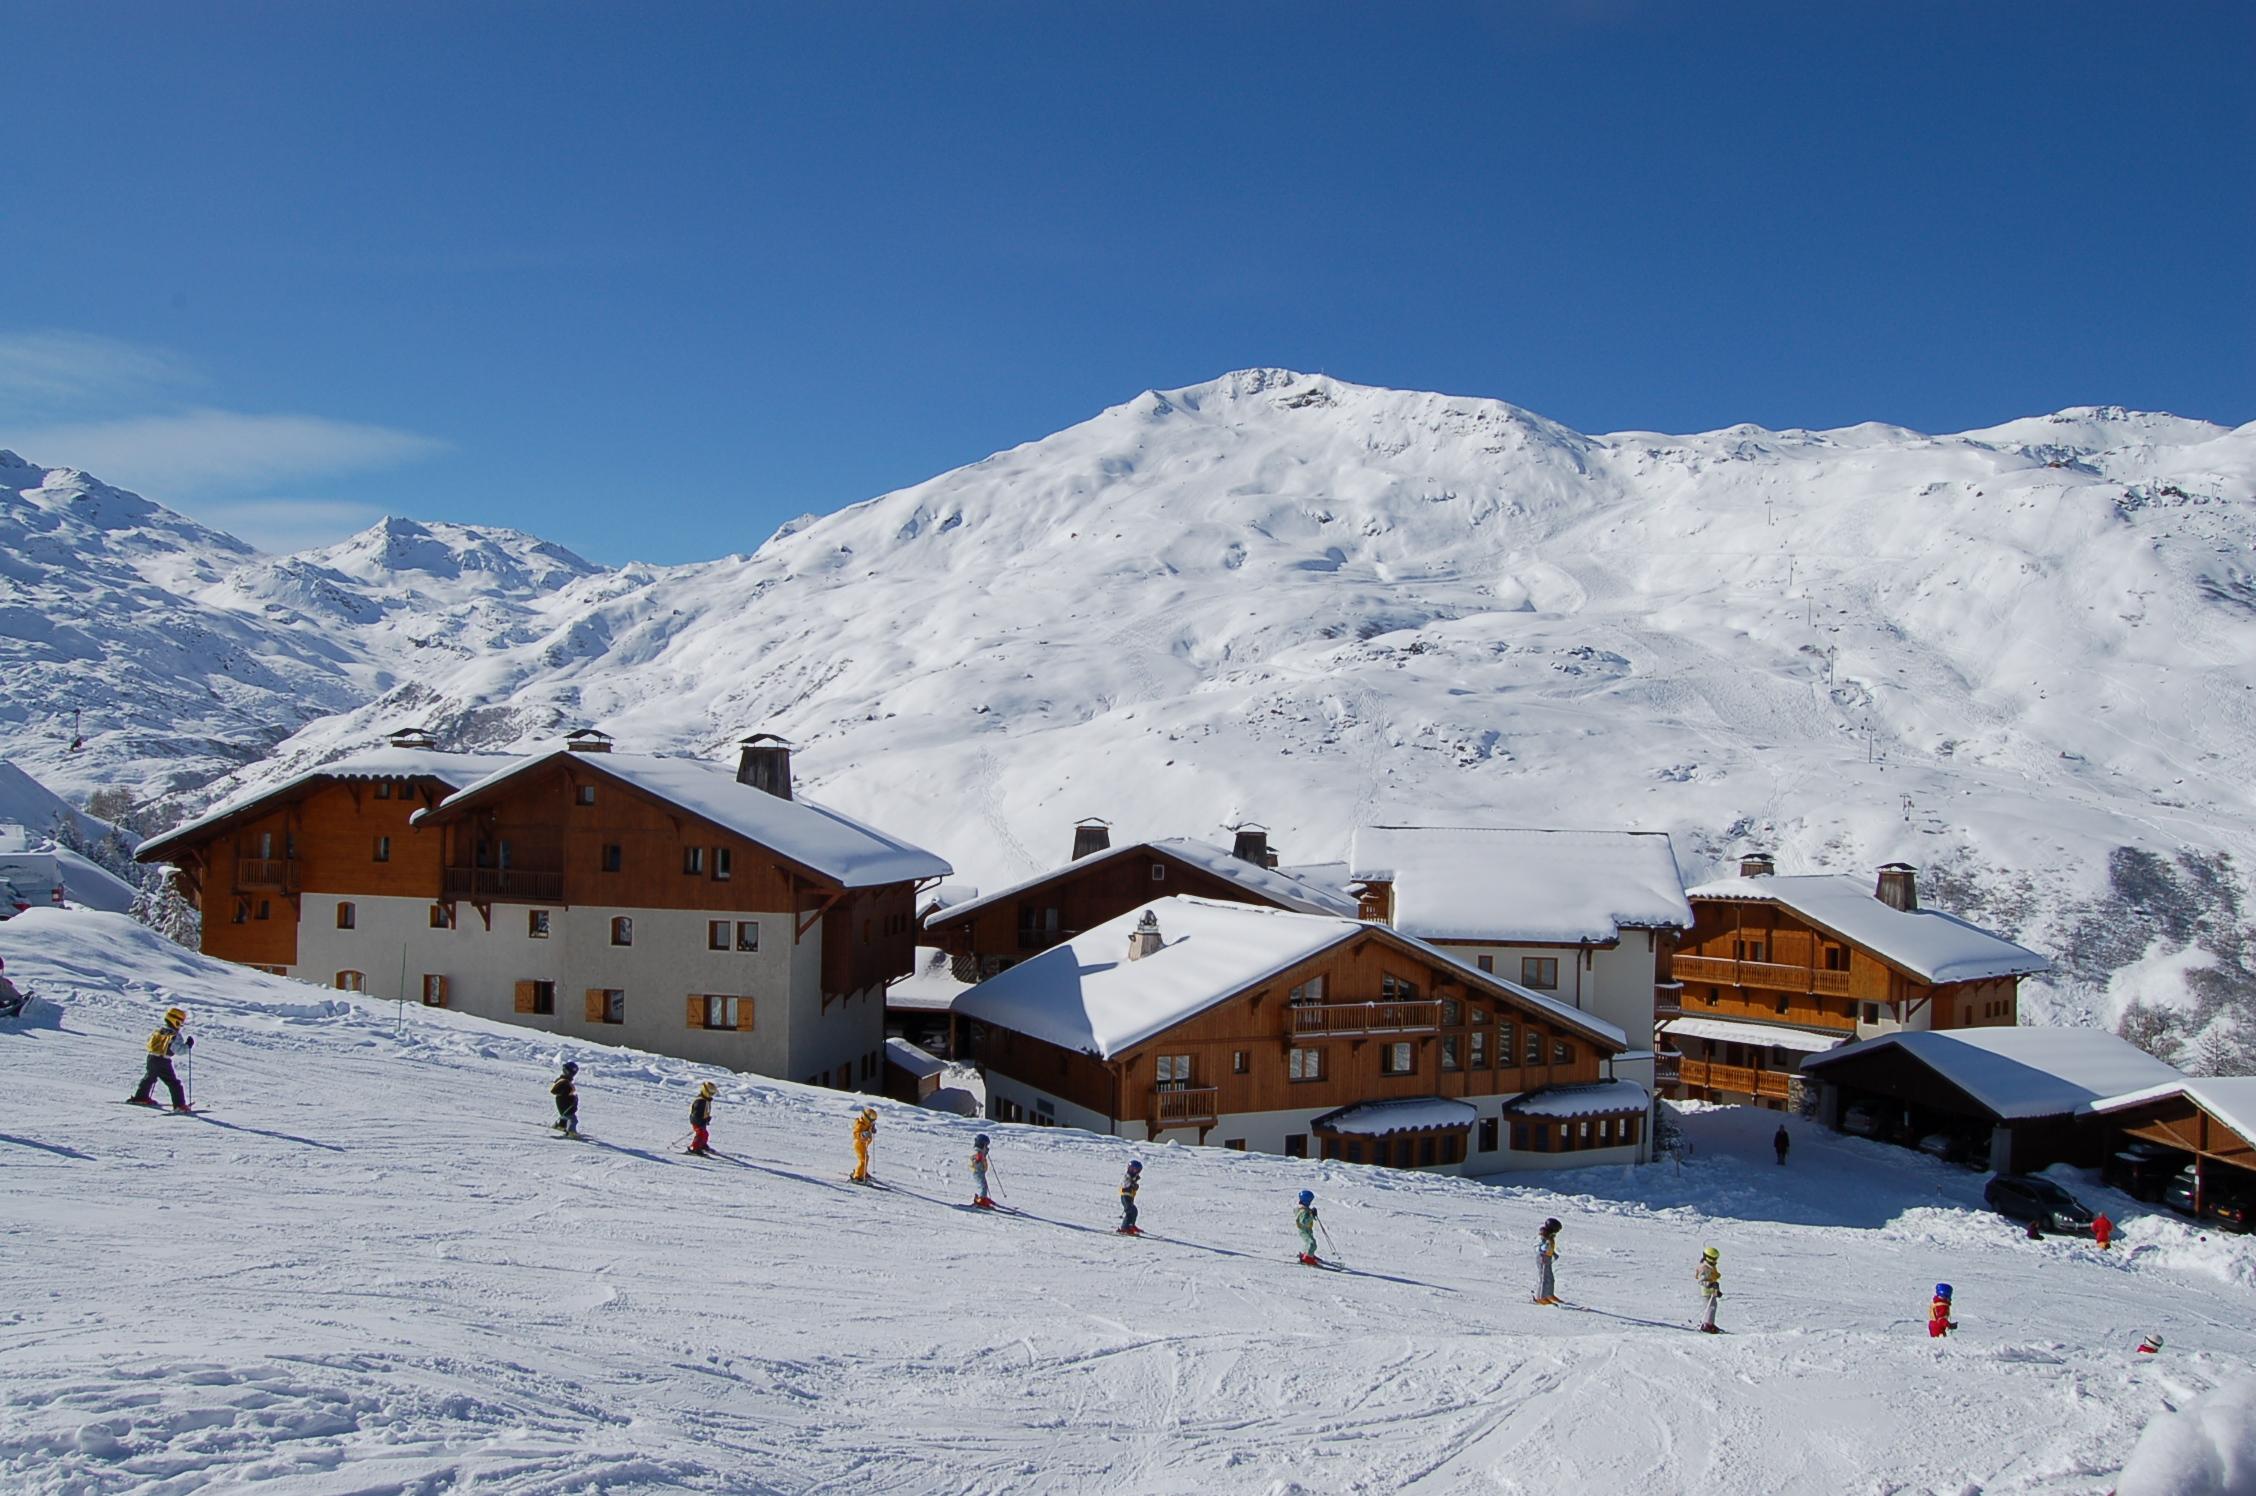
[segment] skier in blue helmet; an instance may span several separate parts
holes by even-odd
[[[975,1195],[972,1204],[977,1208],[992,1209],[996,1206],[989,1193],[989,1157],[990,1137],[982,1132],[975,1137],[974,1148],[969,1167],[975,1178]]]
[[[1929,1330],[1930,1338],[1945,1338],[1949,1332],[1957,1327],[1957,1322],[1952,1318],[1953,1304],[1953,1290],[1949,1283],[1937,1283],[1930,1309]]]
[[[1300,1263],[1309,1266],[1322,1266],[1316,1252],[1315,1233],[1318,1217],[1314,1204],[1315,1198],[1313,1190],[1303,1189],[1299,1193],[1293,1220],[1301,1241]]]

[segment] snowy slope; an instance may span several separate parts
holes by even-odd
[[[852,1098],[610,1049],[577,1047],[589,1144],[548,1138],[546,1084],[559,1053],[545,1037],[455,1015],[388,1007],[207,962],[114,917],[36,912],[0,928],[9,973],[60,1003],[0,1032],[11,1114],[0,1141],[0,1232],[12,1288],[0,1312],[0,1484],[13,1493],[440,1492],[868,1491],[1961,1493],[2104,1492],[2150,1418],[2225,1384],[2256,1355],[2256,1252],[2106,1198],[2128,1249],[2026,1240],[1976,1207],[1980,1178],[1901,1151],[1805,1131],[1786,1171],[1766,1157],[1774,1113],[1698,1112],[1692,1162],[1480,1184],[1205,1150],[1148,1149],[1143,1219],[1160,1237],[1126,1242],[1107,1230],[1128,1145],[1067,1131],[974,1123],[884,1104],[875,1193],[842,1184]],[[119,1108],[154,1016],[173,1001],[191,1009],[203,1120]],[[1307,1184],[1353,1274],[1321,1275],[1291,1263],[1290,1200]],[[999,1192],[1022,1216],[971,1213],[963,1162],[976,1126],[995,1133]],[[1563,1219],[1562,1310],[1526,1303],[1534,1225]],[[1703,1244],[1722,1249],[1725,1338],[1696,1335],[1692,1267]],[[714,1162],[672,1153],[696,1082],[720,1081]],[[1940,1277],[1956,1283],[1962,1332],[1940,1344],[1923,1333],[1927,1289]],[[2160,1360],[2131,1351],[2154,1331],[2170,1343]]]
[[[1064,431],[827,517],[795,522],[751,555],[665,570],[631,565],[510,604],[511,626],[446,634],[368,704],[304,726],[258,774],[285,775],[418,717],[474,749],[519,745],[590,723],[635,748],[717,754],[746,729],[777,729],[802,744],[801,775],[832,803],[941,852],[973,883],[993,888],[1063,860],[1073,819],[1103,814],[1124,842],[1262,820],[1293,863],[1343,859],[1357,823],[1506,824],[1669,830],[1687,878],[1706,878],[1747,847],[1776,851],[1786,872],[1917,863],[1931,900],[1997,926],[2061,964],[2031,1006],[2072,1018],[2147,996],[2256,1006],[2256,512],[2256,430],[2094,406],[1947,437],[1890,427],[1587,436],[1506,404],[1259,369],[1136,399]]]

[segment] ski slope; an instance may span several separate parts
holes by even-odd
[[[2105,1196],[2128,1249],[2025,1240],[1977,1206],[1981,1177],[1877,1145],[1800,1130],[1789,1169],[1767,1157],[1774,1114],[1696,1111],[1688,1162],[1517,1178],[1509,1187],[1203,1150],[1145,1148],[1144,1241],[1110,1232],[1127,1144],[1071,1132],[975,1123],[882,1102],[875,1191],[844,1184],[851,1097],[578,1044],[585,1143],[547,1135],[555,1046],[547,1037],[453,1014],[391,1007],[210,962],[113,915],[36,910],[0,928],[0,957],[50,1004],[0,1031],[0,1237],[10,1270],[0,1315],[0,1489],[23,1493],[836,1492],[1981,1492],[2106,1492],[2147,1421],[2244,1376],[2256,1346],[2256,1251]],[[191,1010],[201,1119],[124,1108],[147,1031],[170,1002]],[[1295,1266],[1290,1203],[1307,1184],[1352,1274]],[[980,1125],[994,1133],[998,1192],[1021,1216],[970,1212],[964,1160]],[[1562,1218],[1561,1310],[1528,1303],[1535,1223]],[[1704,1244],[1722,1249],[1725,1337],[1698,1336],[1692,1268]],[[696,1082],[719,1080],[713,1162],[674,1153]],[[1926,1295],[1939,1277],[1957,1284],[1962,1332],[1945,1343],[1924,1334]],[[2145,1332],[2168,1337],[2163,1358],[2132,1354]]]

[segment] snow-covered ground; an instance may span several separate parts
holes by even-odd
[[[2104,1196],[2125,1227],[2112,1255],[2063,1239],[2032,1244],[1978,1207],[1980,1178],[1901,1151],[1803,1130],[1788,1169],[1769,1162],[1770,1114],[1696,1110],[1685,1163],[1516,1177],[1508,1187],[1205,1150],[1146,1149],[1145,1241],[1113,1236],[1113,1194],[1130,1146],[1073,1132],[975,1123],[880,1102],[879,1192],[844,1184],[851,1097],[580,1045],[585,1144],[549,1137],[546,1085],[560,1052],[548,1038],[461,1016],[377,1004],[209,962],[112,915],[37,910],[0,928],[9,972],[55,1003],[0,1031],[0,1244],[0,1489],[28,1493],[842,1492],[2105,1492],[2149,1419],[2224,1386],[2256,1356],[2256,1250]],[[147,1031],[169,1002],[190,1008],[202,1119],[123,1108]],[[1308,1185],[1352,1274],[1295,1266],[1289,1207]],[[1561,1310],[1528,1303],[1534,1225],[1564,1220]],[[978,1125],[992,1130],[1004,1216],[970,1212],[964,1160]],[[1698,1336],[1692,1268],[1704,1244],[1722,1249],[1725,1337]],[[675,1153],[696,1082],[720,1080],[714,1162]],[[1926,1296],[1938,1278],[1956,1283],[1962,1331],[1944,1343],[1924,1334]],[[2167,1337],[2161,1358],[2133,1353],[2149,1332]]]

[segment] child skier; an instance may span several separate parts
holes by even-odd
[[[1314,1205],[1315,1196],[1311,1190],[1304,1189],[1299,1192],[1297,1205],[1294,1214],[1294,1223],[1302,1244],[1299,1260],[1302,1264],[1313,1267],[1323,1265],[1316,1252],[1315,1232],[1319,1216]]]
[[[166,1086],[174,1112],[187,1112],[192,1110],[175,1070],[172,1057],[176,1049],[184,1053],[193,1049],[194,1039],[181,1033],[188,1015],[181,1008],[173,1007],[166,1012],[162,1025],[150,1036],[146,1048],[145,1072],[137,1091],[128,1099],[131,1103],[154,1108],[158,1105],[150,1096],[154,1086],[160,1081]]]
[[[2093,1236],[2098,1250],[2109,1250],[2113,1231],[2113,1221],[2102,1211],[2096,1215],[2093,1224]]]
[[[849,1177],[854,1182],[870,1183],[870,1159],[878,1117],[875,1106],[866,1106],[855,1120],[852,1129],[852,1141],[855,1154],[855,1166]]]
[[[1139,1190],[1142,1167],[1141,1162],[1132,1160],[1128,1165],[1119,1193],[1122,1212],[1122,1220],[1117,1234],[1140,1235],[1140,1229],[1137,1225],[1138,1212],[1136,1198]]]
[[[577,1139],[580,1135],[577,1130],[577,1112],[578,1102],[575,1079],[578,1067],[576,1062],[567,1061],[562,1064],[560,1076],[550,1088],[559,1115],[552,1127],[567,1138]]]
[[[0,1018],[12,1018],[21,1014],[28,1002],[28,995],[19,990],[4,973],[5,963],[0,960]]]
[[[1557,1237],[1562,1228],[1561,1223],[1555,1218],[1547,1218],[1540,1227],[1537,1253],[1538,1285],[1533,1301],[1540,1305],[1555,1305],[1559,1303],[1555,1293],[1555,1281],[1553,1265],[1558,1255]]]
[[[701,1156],[709,1153],[709,1126],[713,1101],[717,1088],[712,1081],[703,1082],[690,1106],[689,1115],[692,1126],[691,1141],[687,1152]]]
[[[995,1202],[990,1198],[988,1181],[990,1137],[982,1132],[974,1138],[974,1147],[969,1166],[975,1180],[975,1195],[972,1203],[976,1208],[995,1209]]]
[[[1949,1283],[1938,1283],[1931,1303],[1928,1327],[1931,1338],[1942,1338],[1957,1327],[1957,1322],[1951,1317],[1953,1305],[1953,1290]]]
[[[1696,1278],[1705,1302],[1705,1313],[1700,1328],[1705,1333],[1719,1333],[1716,1318],[1721,1295],[1720,1280],[1719,1250],[1711,1245],[1705,1249],[1696,1271]]]

